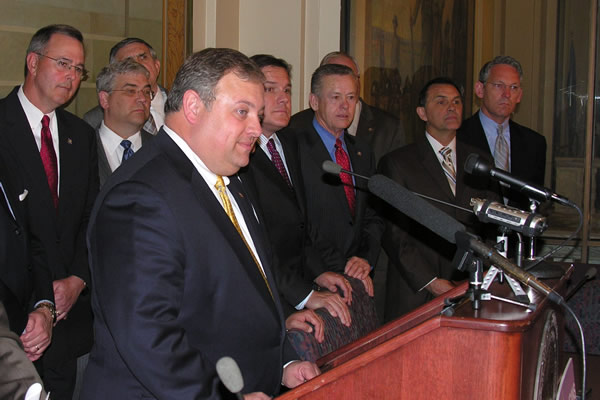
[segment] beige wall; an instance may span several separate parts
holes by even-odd
[[[546,170],[550,172],[554,111],[556,43],[557,9],[557,0],[532,0],[528,1],[512,0],[476,0],[474,44],[474,70],[473,82],[477,80],[478,73],[482,65],[497,55],[509,55],[519,60],[523,68],[523,77],[522,84],[524,92],[523,98],[513,117],[514,120],[537,131],[545,136],[547,141],[547,163]],[[474,110],[478,109],[479,105],[475,96]],[[549,173],[547,173],[547,183],[549,183]]]
[[[293,87],[292,110],[296,112],[307,107],[310,84],[310,76],[324,55],[331,51],[339,50],[340,36],[340,0],[193,0],[193,50],[197,51],[207,47],[229,47],[237,49],[248,55],[261,53],[272,54],[289,62],[292,66],[292,83]]]
[[[0,48],[4,57],[0,69],[0,97],[4,97],[13,87],[22,83],[25,53],[28,44],[32,36],[39,28],[51,24],[60,23],[72,25],[80,30],[84,37],[86,53],[86,67],[89,71],[89,79],[81,84],[78,94],[67,109],[80,116],[97,104],[95,85],[96,74],[108,63],[109,50],[115,43],[128,36],[140,37],[150,42],[160,55],[162,47],[162,0],[89,0],[85,1],[69,0],[0,0]]]

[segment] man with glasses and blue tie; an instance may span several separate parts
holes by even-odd
[[[142,128],[150,113],[150,103],[154,95],[149,80],[149,71],[142,65],[128,57],[122,61],[104,67],[98,75],[96,82],[99,103],[103,110],[104,118],[97,130],[98,152],[98,164],[100,183],[101,187],[110,174],[124,162],[130,158],[142,145],[154,136]]]
[[[97,153],[95,136],[92,128],[82,120],[61,108],[72,99],[86,75],[83,39],[81,32],[69,25],[49,25],[34,33],[26,53],[24,84],[14,88],[8,96],[0,101],[0,156],[14,160],[3,173],[6,178],[17,183],[13,189],[25,207],[25,222],[32,236],[39,239],[39,244],[31,244],[29,251],[33,266],[42,265],[50,270],[55,303],[42,303],[50,319],[55,321],[50,347],[40,346],[34,349],[37,355],[42,354],[38,366],[46,388],[56,399],[70,399],[75,389],[78,357],[86,354],[91,347],[93,339],[89,291],[85,289],[90,280],[85,235],[88,220],[98,189]]]
[[[505,170],[519,178],[540,185],[544,184],[546,157],[546,139],[538,133],[511,120],[511,116],[523,95],[521,83],[523,73],[521,65],[516,59],[509,56],[498,56],[485,64],[480,71],[478,80],[475,84],[475,94],[481,101],[480,110],[468,119],[464,121],[458,133],[458,139],[479,148],[494,158],[495,167]],[[503,190],[503,194],[508,203],[525,209],[529,209],[529,201],[525,196],[515,191]]]

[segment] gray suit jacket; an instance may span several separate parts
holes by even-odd
[[[10,330],[8,326],[8,318],[3,304],[0,301],[0,369],[2,372],[0,375],[0,399],[23,399],[29,387],[33,384],[42,382],[33,364],[28,360],[17,335]],[[43,393],[42,398],[46,397],[45,391]]]
[[[97,147],[98,151],[98,167],[100,187],[102,187],[108,178],[112,173],[112,171],[108,162],[103,144],[101,139],[99,135],[99,129],[96,129],[96,137],[98,145]],[[154,136],[143,129],[141,131],[142,146]]]

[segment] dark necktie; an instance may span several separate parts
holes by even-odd
[[[125,161],[132,157],[134,153],[133,149],[131,147],[132,143],[128,140],[123,140],[120,144],[124,149],[121,164]]]
[[[347,173],[341,172],[340,174],[340,178],[344,186],[344,189],[351,214],[354,215],[355,207],[355,197],[353,181],[351,176]],[[344,170],[352,171],[351,168],[349,158],[345,150],[343,149],[341,140],[338,138],[335,145],[335,153],[336,163],[340,165]]]
[[[42,119],[41,142],[40,155],[45,171],[54,206],[56,209],[58,206],[58,172],[57,159],[53,144],[52,136],[50,131],[49,124],[50,120],[48,116],[44,115]]]
[[[267,143],[267,147],[271,156],[272,161],[275,166],[287,184],[291,189],[292,185],[282,160],[279,153],[276,148],[274,140],[271,137]]]

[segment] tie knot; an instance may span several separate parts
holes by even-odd
[[[45,128],[49,128],[49,124],[50,120],[49,116],[45,115],[44,115],[41,122],[42,122],[42,127]]]
[[[445,160],[451,160],[451,156],[452,150],[450,147],[444,147],[439,151]]]
[[[277,149],[276,148],[274,140],[271,138],[270,138],[267,143],[267,147],[270,152],[272,152]]]
[[[342,144],[341,139],[337,138],[335,143],[335,147],[340,148],[340,149],[343,148]]]
[[[127,140],[122,140],[120,144],[125,150],[129,150],[130,149],[132,144],[131,141]]]
[[[499,136],[503,136],[504,126],[500,124],[498,125],[497,126],[497,133]]]
[[[214,186],[219,192],[224,191],[225,187],[226,187],[222,176],[218,175],[217,176],[217,180]]]

